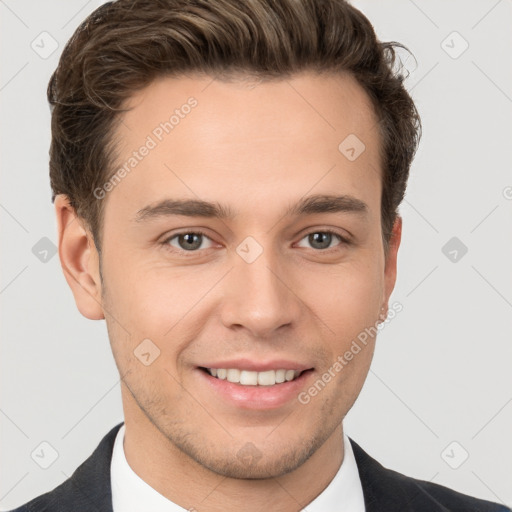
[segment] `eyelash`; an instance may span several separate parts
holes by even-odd
[[[197,228],[196,230],[186,231],[174,234],[164,240],[161,244],[165,250],[172,252],[177,252],[182,254],[186,257],[191,257],[196,256],[201,250],[199,249],[191,251],[187,251],[170,246],[169,242],[180,235],[191,234],[200,235],[209,239],[211,238],[203,231]],[[335,235],[339,240],[341,244],[325,249],[312,249],[316,252],[321,253],[331,253],[334,249],[334,251],[341,246],[348,246],[351,242],[334,230],[328,229],[321,230],[314,230],[307,233],[300,239],[302,240],[312,234],[318,233]]]

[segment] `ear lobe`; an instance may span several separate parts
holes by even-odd
[[[77,306],[81,314],[87,318],[93,320],[104,319],[101,295],[102,288],[99,272],[99,256],[90,232],[85,229],[66,195],[58,194],[54,201],[58,231],[58,249],[61,265],[67,282],[71,289]]]

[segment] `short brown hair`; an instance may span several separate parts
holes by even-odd
[[[301,71],[347,72],[353,75],[371,99],[379,122],[381,139],[382,181],[381,214],[383,242],[386,254],[398,207],[404,196],[410,166],[420,138],[421,128],[420,118],[412,99],[403,86],[403,77],[395,64],[397,43],[378,41],[371,23],[361,12],[343,0],[118,0],[106,4],[95,10],[77,29],[67,44],[48,86],[48,98],[52,111],[52,139],[50,151],[50,176],[53,202],[56,194],[66,194],[79,217],[84,220],[100,250],[103,202],[92,193],[113,175],[115,155],[112,137],[125,101],[136,91],[142,89],[159,76],[197,72],[219,77],[240,74],[259,79],[280,79]]]

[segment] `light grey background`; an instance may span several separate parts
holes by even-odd
[[[418,60],[404,63],[411,73],[407,82],[423,118],[424,136],[411,175],[406,199],[401,208],[404,224],[397,285],[391,301],[400,301],[405,309],[380,333],[373,366],[361,395],[345,422],[346,431],[382,464],[415,477],[443,484],[459,491],[512,505],[512,170],[512,69],[509,61],[512,50],[512,0],[385,0],[358,0],[353,3],[367,14],[382,40],[397,40],[408,46]],[[1,156],[0,221],[2,242],[0,284],[1,311],[0,510],[10,509],[60,484],[91,453],[105,433],[122,418],[118,375],[111,354],[104,321],[88,321],[79,314],[62,273],[57,254],[44,263],[31,250],[44,236],[56,243],[56,226],[48,179],[49,111],[46,101],[46,86],[64,45],[81,20],[102,2],[81,0],[0,0],[1,73],[0,82],[1,120]],[[441,249],[454,236],[469,249],[453,263]],[[48,442],[60,455],[47,470],[38,464],[51,462],[52,450],[41,442]],[[49,56],[53,39],[59,48]]]

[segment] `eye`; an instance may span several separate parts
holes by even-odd
[[[340,243],[335,245],[334,247],[338,245],[345,245],[349,243],[347,239],[335,232],[330,230],[324,230],[322,231],[315,231],[310,233],[304,237],[301,241],[306,240],[315,249],[320,250],[324,250],[334,248],[330,244],[337,238]]]
[[[200,249],[206,249],[211,247],[211,245],[205,247],[204,243],[207,239],[210,243],[211,241],[205,233],[198,231],[186,232],[176,234],[168,238],[162,242],[164,246],[170,246],[181,251],[194,252]]]

